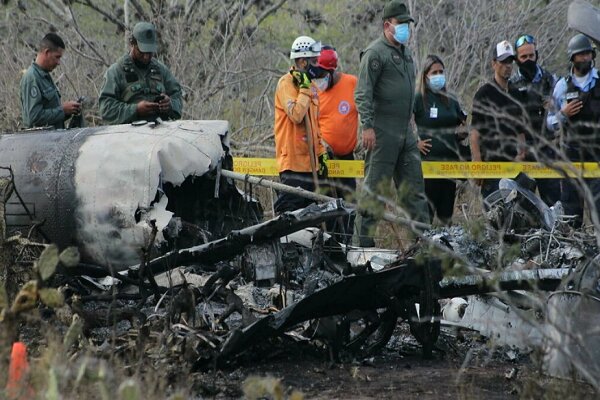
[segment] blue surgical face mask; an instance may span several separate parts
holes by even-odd
[[[428,78],[428,83],[430,88],[434,91],[438,91],[442,90],[445,86],[446,82],[445,75],[443,74],[439,74],[437,75],[433,75],[429,77]]]
[[[394,39],[401,44],[405,45],[407,44],[410,37],[410,33],[409,24],[407,23],[402,23],[395,26]]]

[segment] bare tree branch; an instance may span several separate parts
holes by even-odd
[[[136,10],[139,15],[140,15],[142,19],[147,21],[151,19],[149,17],[148,15],[145,11],[141,5],[138,0],[129,0]]]
[[[61,7],[55,2],[51,0],[36,0],[40,3],[46,7],[53,13],[60,18],[66,22],[70,22],[71,20],[70,16],[65,6]],[[59,3],[61,3],[60,0]]]
[[[110,65],[105,59],[99,52],[94,45],[87,40],[80,30],[77,22],[73,13],[71,6],[68,7],[68,8],[73,24],[73,26],[75,30],[80,37],[84,42],[100,60],[105,67],[107,67]]]
[[[98,57],[94,57],[79,50],[76,46],[73,46],[69,48],[69,50],[74,52],[86,59],[100,64],[105,65],[105,61],[102,59]]]
[[[124,0],[124,25],[128,27],[129,25],[130,27],[130,0]]]
[[[125,30],[128,28],[124,24],[111,14],[108,12],[100,8],[90,0],[77,0],[77,2],[90,8],[105,17],[109,21],[116,25],[120,30]],[[134,0],[129,0],[132,1]],[[69,8],[70,10],[70,5]],[[72,16],[72,11],[71,14]]]
[[[257,21],[256,26],[259,26],[266,18],[274,13],[285,4],[287,0],[280,0],[280,1],[272,6],[268,9],[263,12],[258,18]]]

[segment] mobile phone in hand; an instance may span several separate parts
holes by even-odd
[[[154,102],[158,103],[162,101],[163,100],[165,96],[162,94],[159,95],[154,98]]]

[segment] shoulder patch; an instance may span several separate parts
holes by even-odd
[[[369,61],[369,67],[372,71],[376,71],[380,70],[381,66],[381,62],[377,59],[375,58]]]
[[[37,97],[39,92],[38,91],[37,87],[33,86],[30,90],[30,96],[33,98]]]

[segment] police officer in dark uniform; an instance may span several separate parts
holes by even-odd
[[[554,135],[549,135],[546,128],[547,109],[551,106],[552,93],[557,80],[554,74],[549,72],[538,64],[538,54],[536,40],[530,35],[522,35],[515,42],[516,55],[515,60],[518,68],[509,81],[509,85],[525,109],[526,124],[525,135],[527,150],[525,161],[533,161],[546,162],[555,159],[555,155],[550,146],[544,145],[543,141],[552,141]],[[537,184],[540,195],[544,202],[550,206],[560,199],[560,179],[538,179]]]
[[[563,130],[567,156],[572,162],[597,162],[600,158],[600,87],[598,70],[594,67],[595,51],[589,38],[582,34],[577,34],[569,41],[567,49],[569,59],[572,67],[569,75],[559,80],[554,90],[553,94],[555,109],[560,111],[548,115],[548,128],[554,131]],[[576,215],[574,224],[577,228],[582,224],[583,216],[583,192],[576,181],[569,179],[563,179],[561,198],[566,215]],[[600,179],[584,179],[585,183],[593,196],[593,204],[588,204],[592,213],[600,209]]]
[[[181,86],[166,66],[153,57],[157,50],[157,43],[156,30],[152,24],[145,22],[141,22],[135,25],[130,42],[131,51],[106,70],[103,87],[99,99],[100,110],[103,120],[111,124],[119,124],[128,123],[138,120],[175,119],[181,118],[182,108]]]

